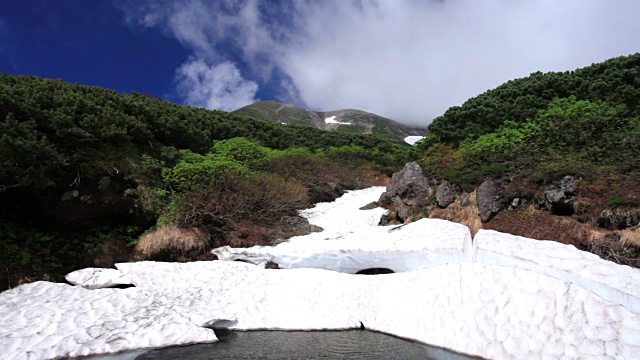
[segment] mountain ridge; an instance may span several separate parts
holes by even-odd
[[[293,125],[310,126],[324,130],[364,134],[374,134],[389,140],[397,142],[404,142],[407,136],[425,135],[428,130],[420,128],[407,126],[396,121],[370,112],[351,108],[326,111],[315,111],[299,107],[293,104],[280,102],[273,100],[267,100],[254,103],[231,112],[241,116],[247,116],[286,125]]]

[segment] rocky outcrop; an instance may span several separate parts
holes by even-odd
[[[373,201],[375,202],[371,202],[359,208],[359,210],[369,210],[374,209],[378,207],[379,207],[379,205],[377,201]]]
[[[575,211],[573,204],[575,194],[577,190],[581,178],[577,178],[568,174],[559,181],[554,181],[545,187],[543,204],[546,209],[557,215],[564,215],[562,216],[572,215]]]
[[[421,167],[414,161],[405,165],[401,171],[393,174],[392,178],[385,191],[380,198],[379,203],[385,206],[393,204],[395,208],[397,218],[403,221],[407,220],[422,207],[426,206],[429,198],[433,191],[429,185],[428,179],[423,175]]]
[[[453,203],[456,197],[454,192],[453,185],[446,181],[442,181],[437,188],[436,193],[436,197],[437,203],[440,208],[445,208],[449,206],[449,205]]]
[[[471,200],[470,192],[463,191],[453,183],[446,180],[429,179],[423,174],[422,169],[415,161],[406,165],[402,170],[394,174],[385,191],[377,202],[366,205],[362,209],[378,206],[388,208],[388,213],[380,220],[380,225],[386,225],[401,222],[414,221],[431,213],[436,210],[449,208],[454,203],[464,207],[477,205],[479,217],[482,223],[487,223],[504,208],[513,211],[522,209],[531,201],[536,201],[534,194],[536,190],[541,195],[537,200],[539,208],[546,210],[556,215],[566,216],[573,215],[575,211],[574,206],[578,188],[581,178],[568,175],[547,185],[542,189],[536,188],[524,193],[513,190],[513,179],[502,178],[498,179],[486,178],[476,190],[475,202]],[[630,225],[634,221],[627,221]]]
[[[478,187],[477,191],[476,200],[478,205],[478,209],[481,221],[484,223],[488,221],[501,210],[502,196],[502,186],[498,181],[488,178]]]

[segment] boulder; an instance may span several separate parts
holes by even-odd
[[[477,188],[476,200],[478,207],[480,218],[483,223],[488,221],[501,210],[502,188],[498,181],[488,178]]]
[[[455,194],[453,190],[453,186],[447,181],[443,181],[437,188],[436,193],[436,198],[438,206],[443,209],[447,207],[454,202],[455,198]]]
[[[71,190],[73,191],[68,191],[63,194],[60,200],[62,202],[68,201],[76,198],[79,196],[79,192],[76,190]]]
[[[460,196],[460,204],[463,206],[467,206],[471,205],[472,201],[471,200],[471,194],[467,192],[463,192]]]
[[[360,210],[369,210],[374,209],[381,206],[375,201],[369,203],[368,204],[363,206],[358,209]]]
[[[422,173],[422,169],[416,162],[412,162],[405,165],[401,171],[394,173],[391,180],[387,186],[386,191],[380,197],[379,203],[385,205],[393,203],[397,212],[397,216],[401,221],[406,221],[413,212],[418,208],[426,205],[429,197],[432,192],[427,179]]]
[[[568,174],[560,180],[553,181],[550,185],[545,186],[544,201],[544,207],[556,215],[572,215],[575,211],[573,204],[575,192],[576,192],[581,178],[577,178]]]

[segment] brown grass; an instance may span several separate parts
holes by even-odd
[[[209,235],[201,229],[180,227],[173,225],[166,225],[142,236],[135,248],[134,253],[135,260],[146,260],[157,259],[158,257],[167,258],[174,260],[187,256],[187,254],[196,252],[199,253],[204,252],[209,242]]]
[[[640,226],[635,226],[637,227],[626,229],[621,231],[620,230],[621,240],[624,244],[628,244],[633,246],[640,247]]]
[[[563,243],[573,245],[582,250],[587,250],[587,242],[591,235],[591,227],[585,224],[579,223],[572,219],[555,216],[548,212],[537,209],[532,205],[523,210],[517,211],[503,211],[498,214],[489,222],[485,224],[485,228],[508,233],[520,236],[542,240],[552,240]]]
[[[482,228],[483,226],[478,213],[478,209],[476,203],[476,193],[475,191],[470,194],[471,200],[471,204],[467,206],[462,206],[459,198],[453,203],[443,210],[439,208],[431,211],[429,214],[429,218],[443,219],[459,223],[465,225],[470,229],[472,238],[476,234],[478,230]]]
[[[387,186],[391,179],[390,176],[378,170],[369,167],[363,169],[361,174],[360,181],[364,187],[379,186]]]

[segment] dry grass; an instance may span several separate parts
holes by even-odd
[[[587,250],[603,258],[617,263],[631,266],[636,268],[640,267],[640,234],[637,230],[609,231],[601,232],[600,236],[595,236],[588,241],[588,248]]]
[[[485,228],[508,233],[520,236],[542,240],[552,240],[563,243],[573,245],[582,250],[587,250],[587,242],[591,234],[591,227],[585,224],[580,223],[570,218],[566,218],[555,216],[548,212],[537,209],[532,205],[525,209],[518,211],[503,211],[498,214],[489,222],[485,224]]]
[[[174,225],[166,225],[142,236],[135,248],[134,253],[135,260],[146,260],[155,259],[161,256],[168,257],[175,261],[179,257],[185,257],[188,253],[199,252],[204,252],[209,242],[209,235],[203,230],[196,228],[179,227]]]
[[[462,206],[459,198],[445,209],[439,209],[432,210],[429,214],[429,218],[443,219],[459,223],[465,225],[470,229],[472,238],[483,226],[483,225],[480,219],[476,202],[476,193],[475,191],[470,194],[471,204],[467,206]]]
[[[605,227],[614,229],[619,228],[624,228],[634,226],[639,224],[640,220],[640,208],[608,208],[601,211],[600,216],[601,222]]]
[[[640,226],[635,226],[637,227],[627,229],[620,231],[621,240],[625,245],[628,244],[633,246],[640,247]]]

